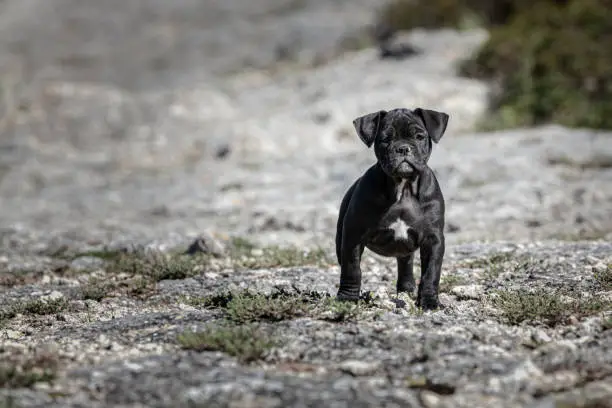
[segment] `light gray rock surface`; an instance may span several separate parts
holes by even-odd
[[[61,372],[53,385],[0,390],[0,406],[12,397],[22,407],[194,407],[369,406],[460,407],[464,406],[547,407],[611,400],[612,339],[606,313],[574,318],[553,328],[537,323],[508,324],[491,303],[497,289],[565,288],[576,298],[611,300],[612,294],[593,280],[612,265],[612,133],[548,126],[491,133],[474,133],[473,126],[486,110],[487,84],[455,76],[455,65],[486,39],[486,32],[413,31],[406,37],[424,51],[404,61],[379,61],[375,48],[348,49],[347,41],[362,41],[378,2],[317,0],[195,1],[0,0],[0,280],[0,311],[17,302],[35,299],[65,299],[70,307],[51,317],[18,314],[0,323],[0,362],[48,348],[61,359]],[[283,340],[262,362],[244,365],[224,353],[181,351],[176,334],[218,322],[222,312],[188,305],[184,297],[209,295],[222,289],[250,287],[265,294],[277,290],[334,294],[339,272],[337,266],[250,270],[210,268],[188,279],[158,281],[153,295],[144,299],[119,293],[98,301],[81,296],[90,279],[114,279],[99,251],[146,246],[163,250],[186,249],[197,237],[206,237],[216,254],[224,251],[213,240],[239,235],[263,244],[320,246],[331,255],[338,205],[345,190],[373,161],[373,154],[356,137],[350,121],[361,113],[400,106],[421,106],[450,112],[451,125],[430,159],[447,200],[447,253],[443,274],[450,276],[441,298],[449,307],[436,313],[416,314],[409,299],[398,301],[394,296],[395,262],[366,253],[363,288],[376,294],[374,304],[357,322],[331,322],[312,316],[263,325]],[[484,261],[509,250],[494,267]],[[19,282],[3,283],[6,276]]]

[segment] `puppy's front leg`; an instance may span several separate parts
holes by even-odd
[[[445,244],[444,235],[433,233],[426,237],[425,241],[421,247],[420,253],[421,257],[421,278],[419,284],[416,305],[426,310],[432,310],[443,306],[439,304],[438,295],[439,283],[441,275],[441,270],[445,249]]]
[[[415,281],[413,273],[413,267],[414,253],[413,253],[406,257],[397,258],[397,293],[408,293],[411,297],[414,296],[415,286]]]
[[[342,249],[342,256],[341,273],[339,289],[337,295],[337,300],[348,301],[358,301],[359,299],[361,284],[361,271],[360,264],[362,255],[364,251],[364,245],[357,243],[344,241]]]

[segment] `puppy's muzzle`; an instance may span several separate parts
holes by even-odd
[[[411,151],[411,147],[406,145],[401,145],[403,146],[399,146],[394,149],[396,154],[404,156],[408,155]]]

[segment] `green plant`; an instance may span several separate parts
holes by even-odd
[[[149,278],[155,281],[159,281],[167,279],[184,279],[195,275],[199,272],[200,258],[187,255],[172,255],[159,252],[140,252],[136,253],[123,254],[112,261],[108,269],[112,273],[118,274],[122,273],[134,276],[139,275]]]
[[[484,271],[483,278],[487,281],[493,281],[506,269],[515,270],[525,265],[523,257],[516,257],[514,253],[510,252],[498,252],[485,257],[462,262],[460,265],[461,267],[483,269]],[[516,261],[519,263],[515,265],[509,265],[507,264],[512,261]]]
[[[334,298],[326,294],[320,294],[316,292],[299,294],[290,294],[279,292],[268,295],[255,294],[245,290],[237,293],[229,292],[223,292],[199,298],[182,298],[181,301],[197,307],[214,308],[224,308],[226,320],[236,323],[242,323],[262,321],[273,322],[307,316],[335,322],[351,321],[359,318],[366,309],[373,307],[371,298],[365,297],[356,303],[338,301]]]
[[[535,3],[531,7],[518,10],[505,25],[493,28],[488,41],[473,58],[464,62],[460,68],[462,74],[471,77],[498,81],[501,91],[492,99],[492,107],[495,112],[487,123],[482,124],[485,128],[534,125],[551,122],[573,127],[612,128],[612,57],[608,44],[612,43],[612,0],[569,0],[565,2],[544,1]]]
[[[0,310],[0,327],[3,327],[7,321],[17,316],[17,311],[15,307],[13,306],[3,306]]]
[[[177,339],[180,345],[185,349],[200,351],[220,351],[235,357],[240,361],[244,363],[248,363],[261,359],[267,351],[278,344],[278,341],[256,326],[250,325],[237,326],[223,325],[215,325],[198,332],[192,331],[186,331],[178,335]]]
[[[112,284],[101,280],[96,278],[91,278],[86,285],[81,288],[81,295],[84,300],[91,300],[100,301],[108,295],[113,288]]]
[[[453,287],[458,286],[464,285],[468,283],[468,280],[463,276],[458,275],[454,274],[447,274],[442,276],[440,281],[439,288],[439,292],[446,293],[451,291]]]
[[[307,315],[311,307],[306,300],[296,296],[291,296],[267,297],[263,295],[257,295],[251,296],[239,295],[232,298],[226,307],[226,314],[228,319],[237,323],[244,323],[264,320],[267,321],[278,321],[291,319]]]
[[[321,248],[309,250],[304,250],[295,246],[289,246],[283,247],[271,245],[271,246],[259,247],[253,243],[242,238],[234,238],[230,250],[230,257],[232,266],[238,268],[247,268],[245,269],[285,267],[311,265],[326,266],[332,263],[325,251]]]
[[[492,298],[492,304],[500,310],[504,318],[509,324],[516,325],[525,321],[530,322],[539,322],[552,327],[568,322],[570,316],[581,318],[602,311],[611,306],[609,302],[591,298],[587,299],[578,299],[572,298],[565,301],[563,292],[559,290],[551,290],[539,289],[534,291],[516,290],[497,291]]]
[[[607,291],[612,290],[612,264],[608,264],[604,269],[599,270],[595,272],[594,276],[596,281],[600,287]]]
[[[353,321],[358,319],[361,315],[365,307],[365,303],[362,299],[357,302],[349,302],[339,301],[330,297],[325,303],[325,310],[328,312],[322,314],[324,320],[335,322]]]
[[[498,90],[492,95],[490,113],[480,126],[485,129],[535,125],[552,122],[572,127],[612,128],[612,54],[609,50],[612,39],[612,0],[394,0],[381,9],[377,24],[398,29],[411,29],[417,27],[465,27],[482,26],[490,30],[489,39],[474,55],[460,65],[459,70],[462,75],[494,82]]]
[[[54,299],[40,299],[32,300],[16,306],[16,310],[24,314],[44,315],[48,315],[60,313],[66,309],[68,305],[68,301],[65,298],[61,297]]]
[[[45,352],[38,352],[33,355],[27,356],[17,354],[12,356],[4,357],[0,360],[0,388],[19,388],[30,387],[38,382],[50,382],[54,380],[59,366],[59,361],[56,355]]]

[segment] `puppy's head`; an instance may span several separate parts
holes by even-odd
[[[372,113],[356,118],[353,124],[361,140],[370,148],[374,144],[375,155],[383,170],[390,176],[394,178],[410,178],[419,173],[425,168],[430,156],[433,143],[438,143],[445,132],[450,117],[446,113],[420,108],[412,110],[404,109],[396,109]]]

